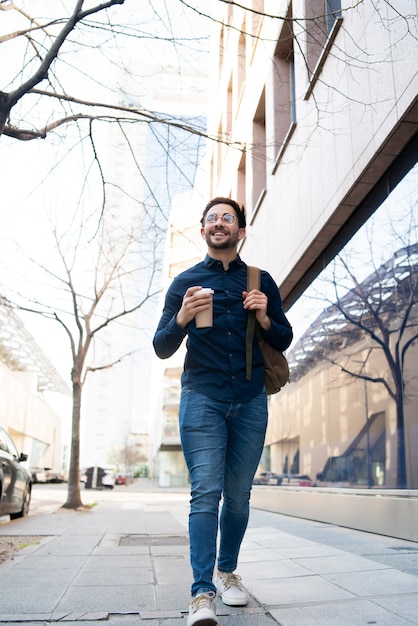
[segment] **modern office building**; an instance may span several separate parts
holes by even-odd
[[[49,467],[59,470],[68,469],[68,449],[65,449],[65,441],[62,435],[66,425],[64,411],[61,411],[47,399],[52,396],[66,400],[65,406],[69,406],[70,389],[28,331],[19,316],[12,310],[2,304],[0,308],[0,424],[12,437],[19,451],[28,454],[27,467]]]
[[[128,439],[135,446],[135,442],[147,440],[149,431],[154,428],[154,417],[149,406],[155,401],[151,378],[152,338],[158,314],[159,293],[161,289],[163,262],[172,198],[191,189],[204,144],[198,133],[191,135],[180,124],[205,127],[205,119],[202,115],[206,102],[204,69],[199,75],[194,67],[185,68],[182,85],[175,81],[177,68],[166,64],[165,79],[155,76],[154,91],[148,94],[145,103],[150,110],[161,113],[161,117],[175,115],[176,124],[146,123],[134,125],[129,138],[131,149],[127,149],[126,140],[114,126],[103,139],[106,153],[105,165],[119,183],[109,188],[106,206],[115,218],[115,230],[124,228],[126,233],[134,233],[135,241],[129,256],[133,280],[117,297],[119,305],[123,300],[127,310],[141,304],[135,313],[103,329],[94,349],[95,363],[116,363],[113,367],[88,375],[83,398],[81,446],[81,466],[99,465],[105,467],[113,463]],[[191,83],[195,85],[195,92],[189,102],[184,101],[185,87],[190,88]],[[116,234],[111,231],[110,238]]]
[[[152,404],[152,419],[150,423],[149,452],[150,474],[161,487],[185,486],[188,482],[188,473],[181,448],[178,419],[178,410],[180,391],[180,380],[185,354],[185,348],[183,344],[174,355],[166,360],[160,360],[154,356],[152,378],[154,382]],[[205,200],[201,193],[196,190],[177,197],[172,208],[167,236],[163,285],[159,307],[160,312],[162,308],[166,290],[172,279],[182,271],[201,260],[205,253],[205,245],[200,236],[200,225],[199,221]],[[197,180],[203,186],[197,185],[197,188],[205,188],[204,183],[201,178]]]

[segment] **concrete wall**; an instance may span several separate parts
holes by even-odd
[[[418,542],[418,499],[416,491],[363,491],[314,488],[298,488],[255,486],[252,491],[251,504],[253,508],[334,524],[355,529],[399,538]]]

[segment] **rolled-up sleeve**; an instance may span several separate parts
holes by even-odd
[[[174,354],[180,346],[187,333],[187,329],[184,329],[177,324],[176,320],[176,316],[181,306],[183,296],[178,293],[174,282],[169,289],[166,296],[163,312],[153,339],[153,347],[158,357],[163,359],[168,358]]]

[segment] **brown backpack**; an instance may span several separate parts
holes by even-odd
[[[252,359],[252,347],[254,332],[255,332],[259,347],[264,359],[265,367],[265,377],[264,381],[268,396],[274,394],[280,391],[283,386],[289,381],[290,374],[287,360],[283,353],[275,349],[263,339],[259,325],[256,321],[255,311],[249,311],[247,327],[246,344],[246,379],[251,381]],[[260,289],[260,271],[258,267],[248,266],[247,271],[247,291],[254,289]]]

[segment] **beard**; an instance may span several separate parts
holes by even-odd
[[[237,245],[239,240],[238,237],[238,232],[232,234],[228,231],[222,230],[223,233],[229,236],[221,241],[220,242],[214,241],[211,238],[212,232],[205,232],[205,240],[208,247],[214,249],[219,250],[224,249],[235,248]],[[219,228],[217,231],[219,232]]]

